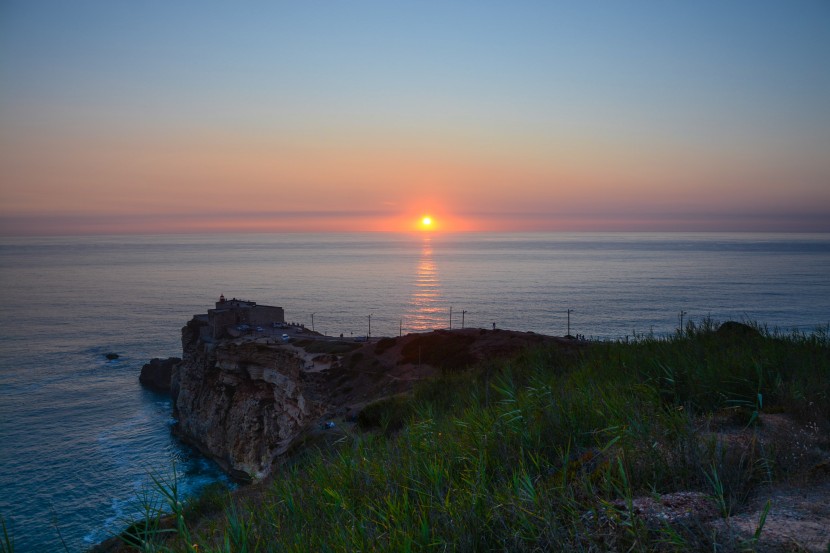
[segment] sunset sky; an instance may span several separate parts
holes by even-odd
[[[822,231],[830,233],[830,4],[827,0],[650,2],[471,2],[325,1],[223,3],[175,1],[5,1],[0,4],[0,235],[231,231],[410,231],[428,213],[436,230]]]

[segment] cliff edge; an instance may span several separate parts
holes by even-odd
[[[303,358],[295,351],[279,346],[250,341],[228,340],[205,341],[202,329],[208,324],[195,316],[182,330],[183,361],[173,370],[171,388],[174,418],[178,421],[172,428],[177,436],[217,461],[224,470],[239,478],[262,477],[267,474],[276,459],[290,448],[294,440],[306,425],[324,411],[321,402],[310,397],[302,378]]]
[[[310,432],[329,420],[352,421],[364,406],[380,398],[409,391],[416,382],[442,371],[462,369],[483,359],[506,356],[532,345],[561,339],[530,333],[476,329],[431,332],[359,343],[319,335],[300,328],[259,329],[244,336],[218,338],[207,317],[196,315],[182,330],[183,361],[172,368],[171,383],[175,435],[217,462],[226,472],[239,479],[262,478],[268,475],[275,464]]]

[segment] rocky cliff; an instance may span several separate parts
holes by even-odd
[[[303,370],[305,361],[301,353],[287,346],[233,340],[203,341],[199,336],[205,321],[194,318],[182,330],[183,360],[173,371],[171,389],[174,417],[178,420],[173,429],[175,434],[217,461],[228,473],[241,478],[263,477],[269,472],[275,460],[289,449],[308,424],[323,413],[324,405],[304,383]]]
[[[164,393],[170,393],[171,381],[173,370],[182,360],[177,357],[171,357],[163,360],[158,358],[154,358],[142,367],[139,378],[139,382],[144,386],[153,390]]]
[[[183,361],[174,366],[171,381],[175,435],[215,460],[230,474],[243,479],[266,476],[278,460],[309,433],[320,428],[322,422],[336,420],[341,424],[353,420],[364,406],[382,397],[409,391],[416,382],[442,371],[462,369],[483,359],[508,356],[529,346],[542,344],[555,339],[535,334],[496,330],[468,329],[415,334],[365,343],[348,342],[295,329],[286,329],[291,335],[289,343],[281,339],[280,330],[258,329],[256,333],[236,338],[216,338],[206,316],[196,316],[182,329]]]

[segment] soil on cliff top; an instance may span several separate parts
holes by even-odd
[[[358,348],[345,354],[327,371],[309,375],[321,395],[328,396],[335,413],[347,417],[354,416],[363,405],[386,396],[407,392],[417,382],[444,372],[461,371],[478,362],[510,358],[532,346],[555,344],[572,353],[588,344],[584,342],[532,333],[506,330],[459,329],[436,331],[383,338],[360,344]]]

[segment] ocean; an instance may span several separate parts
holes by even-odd
[[[830,235],[784,234],[476,234],[454,235],[324,234],[191,235],[0,238],[0,504],[0,514],[13,532],[18,552],[82,550],[120,531],[136,515],[154,475],[169,479],[174,466],[186,495],[223,477],[215,466],[171,437],[170,398],[140,388],[137,379],[141,366],[151,358],[181,355],[180,329],[194,313],[204,313],[222,295],[285,307],[286,319],[330,335],[383,336],[448,327],[496,327],[558,335],[570,334],[613,340],[647,334],[673,334],[682,320],[755,321],[783,331],[810,332],[830,324]],[[119,354],[115,361],[104,358],[108,352]]]

